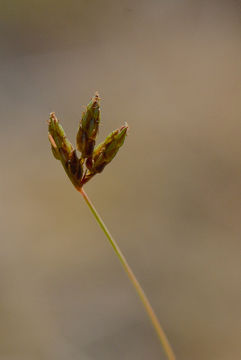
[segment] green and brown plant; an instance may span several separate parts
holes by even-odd
[[[51,113],[48,123],[48,135],[54,157],[61,162],[64,169],[70,180],[78,192],[80,192],[105,235],[114,250],[142,302],[160,340],[167,357],[170,360],[175,360],[175,356],[165,333],[144,291],[118,245],[110,233],[107,227],[84,190],[83,186],[97,174],[101,173],[104,169],[114,158],[123,144],[126,138],[128,127],[127,123],[110,133],[103,142],[96,146],[96,138],[98,134],[100,121],[100,98],[97,92],[87,106],[82,115],[76,137],[76,150],[66,136],[63,128],[54,113]],[[80,153],[78,157],[77,149]]]

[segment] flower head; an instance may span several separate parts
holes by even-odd
[[[95,147],[96,138],[98,133],[100,120],[100,99],[98,93],[96,94],[87,106],[86,110],[82,115],[81,121],[79,127],[76,138],[77,148],[82,154],[79,158],[76,151],[66,136],[63,128],[57,119],[54,113],[51,113],[48,123],[49,138],[53,155],[58,160],[60,160],[68,176],[76,188],[79,189],[95,175],[103,171],[104,167],[112,161],[123,144],[127,134],[128,126],[126,122],[122,127],[111,132],[102,143]]]

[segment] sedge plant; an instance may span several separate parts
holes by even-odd
[[[122,252],[102,219],[83,188],[83,186],[97,174],[102,172],[107,164],[111,162],[123,144],[127,135],[128,125],[126,122],[122,127],[111,132],[102,143],[96,146],[96,138],[98,134],[100,121],[100,98],[97,92],[87,106],[82,115],[76,137],[76,148],[81,153],[79,157],[76,150],[66,136],[63,128],[54,113],[51,113],[48,123],[48,135],[54,157],[60,161],[67,175],[77,191],[81,194],[88,206],[100,227],[104,233],[132,283],[152,323],[165,352],[166,356],[169,360],[175,360],[175,356],[167,337],[144,291]]]

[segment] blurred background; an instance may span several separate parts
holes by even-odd
[[[47,137],[47,120],[50,112],[54,110],[73,143],[83,107],[98,89],[101,97],[102,119],[99,142],[111,131],[128,121],[130,130],[126,143],[112,163],[85,188],[131,264],[153,305],[179,360],[240,360],[240,211],[240,116],[241,112],[240,29],[240,1],[231,0],[191,1],[166,0],[36,1],[0,1],[1,52],[0,68],[1,174],[0,309],[0,360],[127,360],[166,359],[162,349],[140,302],[112,250],[83,200],[70,183],[60,165],[52,156]]]

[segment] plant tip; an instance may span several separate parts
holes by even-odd
[[[56,159],[60,160],[67,174],[74,185],[78,190],[95,175],[103,171],[104,167],[112,161],[123,144],[125,139],[128,127],[127,122],[121,127],[111,132],[104,141],[97,146],[95,146],[97,136],[99,131],[100,119],[100,97],[98,92],[96,92],[85,109],[82,115],[77,133],[76,140],[77,150],[81,151],[81,156],[79,158],[75,149],[69,141],[66,136],[63,128],[59,122],[54,112],[50,113],[48,125],[49,131],[49,138],[53,154]]]

